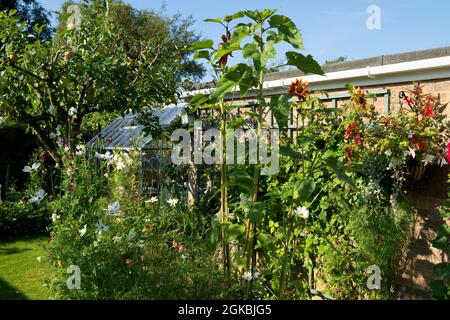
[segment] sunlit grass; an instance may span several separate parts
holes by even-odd
[[[49,299],[50,293],[48,288],[43,287],[44,280],[51,278],[51,267],[43,258],[41,262],[37,261],[37,257],[44,257],[47,253],[47,236],[38,236],[40,237],[24,238],[10,241],[0,242],[0,300],[20,299],[41,300]]]

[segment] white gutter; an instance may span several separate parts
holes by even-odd
[[[312,75],[300,77],[302,80],[306,81],[310,84],[318,84],[323,82],[347,80],[359,78],[378,78],[376,77],[401,73],[412,72],[444,68],[450,68],[450,56],[445,57],[422,60],[379,66],[356,69],[337,72],[328,73],[323,76],[316,75]],[[272,81],[265,82],[265,88],[271,88],[282,87],[289,84],[298,78],[289,78],[287,79],[283,79]]]
[[[336,85],[336,89],[340,87],[344,90],[344,84],[353,80],[371,80],[382,78],[379,82],[382,84],[398,83],[404,81],[445,78],[446,77],[450,78],[450,56],[421,60],[371,67],[335,72],[328,73],[322,76],[318,75],[310,75],[299,77],[273,80],[264,82],[264,88],[271,90],[279,88],[284,88],[288,86],[297,79],[301,79],[309,83],[312,89],[316,90],[324,85],[335,82],[340,82]],[[419,78],[415,79],[413,75],[411,80],[401,77],[402,74],[414,73],[414,74],[430,72],[434,70],[435,74],[429,74],[423,79]],[[205,89],[182,93],[184,97],[189,97],[199,93],[207,94],[215,89]],[[234,92],[239,92],[239,87]],[[386,78],[391,77],[392,79]]]

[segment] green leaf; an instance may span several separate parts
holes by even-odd
[[[193,56],[193,59],[197,60],[202,59],[210,60],[210,52],[206,50],[202,50],[200,51],[196,51]]]
[[[277,9],[266,9],[262,11],[256,10],[250,10],[242,11],[238,12],[244,16],[246,16],[251,19],[258,23],[262,23],[270,17],[277,12]]]
[[[265,207],[264,203],[260,202],[255,202],[257,203],[252,203],[249,205],[249,209],[247,215],[248,218],[252,223],[257,224],[262,221],[262,219],[264,216],[265,211]]]
[[[215,55],[212,59],[212,61],[216,61],[226,55],[238,50],[241,50],[241,43],[244,38],[249,35],[246,27],[242,27],[236,29],[231,38],[228,42],[224,43],[220,49],[216,51]]]
[[[275,42],[273,41],[269,41],[265,43],[263,51],[261,55],[260,61],[262,69],[263,68],[265,68],[270,59],[275,58],[277,54],[277,52],[275,48]]]
[[[218,81],[217,86],[213,93],[211,95],[211,99],[218,99],[231,92],[234,90],[236,86],[240,85],[240,93],[241,97],[245,96],[249,89],[256,86],[258,83],[256,79],[253,75],[253,71],[251,67],[245,64],[239,64],[232,67],[228,73],[224,77]]]
[[[273,15],[269,21],[269,25],[273,28],[278,29],[280,35],[283,39],[285,41],[292,45],[296,49],[304,50],[304,46],[302,37],[301,33],[298,29],[293,21],[289,18],[285,16],[281,15]]]
[[[301,153],[294,150],[290,147],[286,146],[280,146],[280,154],[284,156],[286,156],[292,158],[296,160],[301,160],[305,159],[305,156]]]
[[[430,284],[430,290],[433,297],[433,298],[438,299],[443,299],[448,298],[448,289],[444,282],[439,280],[435,280],[437,281],[432,281]]]
[[[229,172],[229,184],[244,188],[249,194],[252,194],[254,189],[254,182],[252,177],[245,171],[237,169],[236,169]]]
[[[272,96],[270,103],[270,107],[272,111],[279,128],[282,129],[287,129],[290,115],[290,105],[289,103],[290,97],[286,95],[280,95],[276,96]]]
[[[309,180],[296,181],[294,189],[294,200],[298,199],[302,202],[310,201],[309,200],[314,191],[316,187],[316,182],[312,179],[307,179]]]
[[[325,73],[324,72],[318,62],[314,60],[314,59],[311,55],[305,56],[299,53],[290,51],[286,53],[287,61],[287,65],[295,66],[306,74],[315,74],[322,75]]]
[[[354,183],[350,177],[349,177],[339,168],[337,159],[332,157],[330,157],[324,160],[328,167],[335,173],[337,177],[352,187],[356,187]]]
[[[213,49],[213,40],[211,40],[207,39],[207,40],[200,41],[193,44],[188,48],[188,51],[194,51],[204,49]]]
[[[442,280],[445,280],[450,278],[450,264],[448,263],[440,263],[435,266],[434,269],[435,274]]]
[[[443,250],[448,248],[449,244],[448,245],[448,240],[447,236],[439,236],[432,242],[434,247],[438,249],[442,249]]]
[[[225,228],[226,233],[227,233],[229,241],[230,240],[237,240],[237,241],[245,236],[245,227],[244,225],[236,224],[228,224]]]
[[[208,100],[208,96],[204,94],[200,93],[200,94],[195,95],[189,102],[192,107],[196,110],[200,105],[206,103]]]
[[[214,19],[206,19],[203,21],[207,22],[211,22],[218,23],[222,24],[222,18],[218,18]]]
[[[245,44],[242,50],[243,58],[248,59],[258,59],[260,55],[258,49],[259,51],[258,45],[254,43]]]

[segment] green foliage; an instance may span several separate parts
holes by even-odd
[[[45,206],[35,206],[27,204],[21,201],[4,201],[0,203],[0,240],[15,238],[22,236],[40,235],[46,232],[51,221],[50,216],[50,210]]]
[[[31,129],[55,161],[60,162],[55,153],[57,142],[50,138],[58,126],[69,143],[80,133],[85,116],[90,114],[121,113],[131,109],[137,111],[147,107],[163,104],[174,99],[181,80],[179,72],[179,51],[168,45],[165,37],[156,37],[135,42],[136,50],[130,50],[125,40],[119,36],[121,28],[105,15],[106,10],[104,2],[93,1],[80,4],[83,17],[81,28],[68,30],[61,34],[59,41],[44,41],[39,39],[31,43],[27,40],[29,35],[25,25],[12,13],[0,12],[0,53],[0,73],[2,80],[0,84],[0,91],[2,95],[0,116],[25,125]],[[37,26],[36,31],[42,31]]]
[[[434,272],[437,278],[437,279],[430,283],[430,292],[433,298],[439,300],[450,300],[450,262],[442,262],[444,263],[437,264],[434,268]],[[449,224],[445,223],[438,227],[437,234],[437,238],[432,242],[434,247],[441,250],[448,255],[450,252],[450,229]],[[446,203],[441,207],[440,214],[444,221],[448,220],[450,217],[450,190],[449,188],[448,198]],[[450,180],[450,174],[449,176],[449,182]]]

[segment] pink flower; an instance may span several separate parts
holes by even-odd
[[[450,142],[448,142],[447,147],[447,163],[450,164]]]

